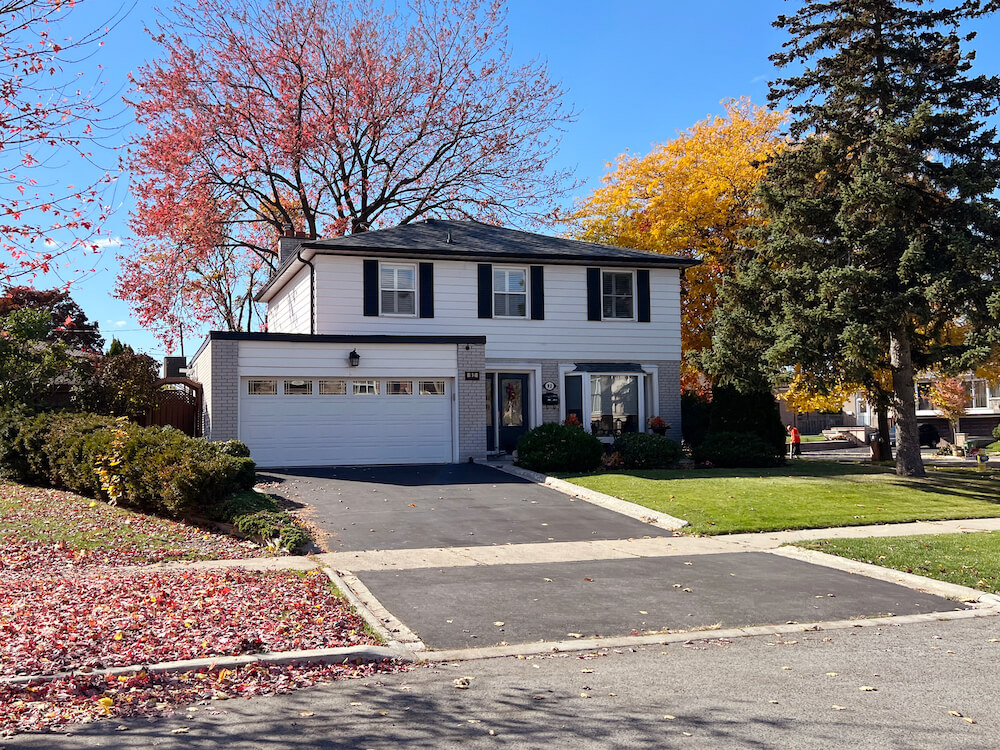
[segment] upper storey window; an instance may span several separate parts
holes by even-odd
[[[394,315],[413,316],[416,312],[416,267],[411,264],[392,264],[382,263],[380,270],[380,280],[381,314],[386,315]]]
[[[634,295],[633,274],[629,271],[602,271],[602,311],[604,319],[611,319],[634,320]]]
[[[527,316],[527,273],[525,268],[499,268],[495,267],[493,273],[494,299],[494,317],[523,318]]]

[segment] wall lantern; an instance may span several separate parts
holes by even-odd
[[[348,356],[349,363],[351,367],[358,367],[360,363],[360,355],[356,350],[352,350]]]

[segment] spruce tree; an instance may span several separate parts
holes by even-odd
[[[752,378],[755,365],[763,360],[773,371],[796,364],[817,377],[861,382],[886,395],[897,415],[897,473],[923,477],[915,409],[914,374],[926,369],[955,372],[974,368],[1000,353],[1000,203],[995,196],[1000,180],[1000,145],[987,120],[997,112],[1000,78],[970,73],[975,52],[962,50],[975,36],[959,31],[962,23],[996,11],[1000,3],[971,0],[947,7],[921,0],[815,0],[804,2],[797,14],[779,17],[774,24],[791,35],[773,62],[789,74],[772,85],[771,102],[790,108],[792,146],[773,160],[760,191],[768,224],[724,291],[710,365],[719,380],[738,384]]]

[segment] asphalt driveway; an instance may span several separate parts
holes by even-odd
[[[258,475],[259,481],[270,484],[268,492],[310,507],[307,516],[327,537],[324,541],[330,552],[383,549],[411,549],[619,539],[656,536],[673,536],[670,532],[483,465],[473,464],[443,465],[294,469],[267,471]]]
[[[619,560],[359,572],[359,579],[430,648],[441,649],[566,640],[576,637],[617,636],[669,630],[695,630],[712,626],[733,627],[947,611],[966,608],[956,602],[889,583],[765,553],[749,552]]]

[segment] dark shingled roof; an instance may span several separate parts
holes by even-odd
[[[302,249],[310,249],[319,254],[358,255],[396,255],[405,257],[474,260],[506,262],[521,261],[581,265],[605,265],[683,268],[700,263],[693,259],[533,233],[466,220],[427,219],[423,221],[331,239],[303,241]],[[263,295],[295,258],[294,252],[257,296]]]

